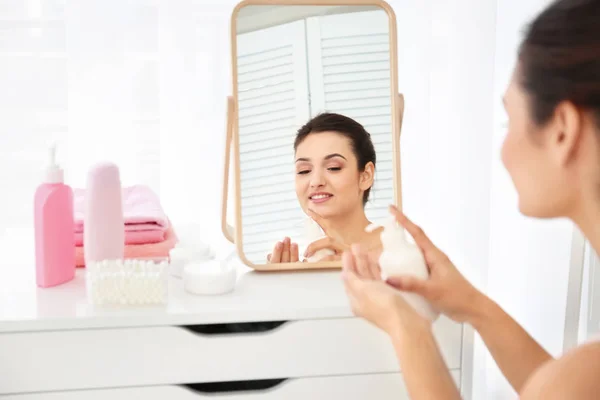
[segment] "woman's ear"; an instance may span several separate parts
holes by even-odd
[[[375,166],[373,162],[368,162],[365,166],[364,171],[360,173],[360,177],[359,186],[361,190],[365,191],[373,186],[375,170]]]
[[[582,112],[573,104],[569,102],[562,102],[556,107],[553,126],[549,136],[549,140],[551,144],[554,155],[560,165],[566,165],[574,158],[582,139],[583,117]]]

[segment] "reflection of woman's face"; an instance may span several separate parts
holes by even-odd
[[[363,191],[359,186],[359,173],[356,158],[352,150],[351,141],[337,132],[310,133],[297,147],[295,164],[296,174],[295,183],[298,200],[303,210],[309,208],[323,217],[328,218],[345,214],[357,207],[362,208]]]

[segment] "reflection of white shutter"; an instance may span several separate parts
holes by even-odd
[[[296,199],[294,183],[294,159],[293,142],[296,130],[309,119],[308,81],[306,64],[305,27],[304,20],[240,35],[237,40],[238,58],[238,82],[241,183],[244,253],[251,262],[262,263],[275,242],[287,235],[292,237],[303,214]]]
[[[390,68],[389,49],[389,23],[387,14],[382,11],[369,11],[309,18],[307,22],[307,42],[309,65],[311,112],[313,116],[326,110],[343,114],[356,120],[364,126],[371,135],[375,147],[377,159],[376,178],[366,210],[369,218],[378,219],[387,215],[387,207],[393,200],[393,186],[391,132]]]

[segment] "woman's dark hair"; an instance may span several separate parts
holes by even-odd
[[[354,120],[341,114],[331,113],[321,113],[310,120],[298,130],[294,143],[294,150],[296,151],[298,147],[309,134],[329,131],[333,131],[347,138],[351,141],[352,149],[354,154],[357,159],[357,167],[360,172],[364,172],[367,163],[372,162],[375,166],[376,162],[376,153],[370,135],[361,124]],[[363,206],[367,203],[371,188],[368,188],[363,194]]]
[[[531,111],[534,121],[539,125],[543,125],[549,121],[553,114],[557,105],[562,101],[569,101],[583,110],[591,112],[600,127],[600,0],[559,0],[554,2],[532,21],[526,30],[524,39],[519,50],[520,72],[521,84],[530,97]]]

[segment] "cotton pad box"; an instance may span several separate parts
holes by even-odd
[[[119,306],[130,305],[165,305],[168,300],[168,278],[166,261],[156,262],[149,260],[128,259],[126,260],[115,260],[93,261],[89,262],[86,267],[86,288],[90,302],[96,305],[115,305]]]

